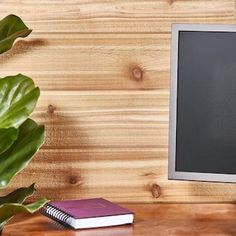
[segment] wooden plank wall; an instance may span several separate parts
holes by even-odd
[[[21,0],[3,0],[0,4],[0,18],[13,12],[23,18],[34,31],[26,41],[19,40],[11,51],[0,57],[0,76],[22,73],[32,77],[42,90],[40,100],[33,116],[36,120],[46,125],[47,137],[45,145],[31,164],[12,182],[10,189],[28,185],[33,182],[37,182],[38,191],[36,197],[45,196],[51,199],[58,199],[92,197],[104,197],[117,202],[223,202],[236,200],[236,185],[177,181],[167,181],[168,110],[170,59],[170,32],[172,23],[214,23],[235,24],[235,0],[229,0],[125,0]]]

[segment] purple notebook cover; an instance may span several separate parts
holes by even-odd
[[[129,210],[102,198],[96,198],[94,199],[78,200],[74,200],[58,201],[50,202],[49,205],[53,206],[58,209],[76,219],[107,216],[119,215],[128,214],[133,214],[133,212],[129,211]]]

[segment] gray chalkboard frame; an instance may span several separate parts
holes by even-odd
[[[177,88],[178,76],[178,59],[179,31],[204,31],[209,32],[213,31],[222,32],[236,32],[236,25],[216,25],[212,24],[208,25],[194,24],[172,24],[171,45],[171,65],[170,88],[170,99],[169,106],[170,110],[169,115],[169,132],[168,155],[168,179],[173,180],[191,180],[202,181],[225,182],[236,182],[236,175],[232,174],[227,174],[192,172],[188,172],[176,171],[176,132],[177,124],[176,126],[177,118],[177,97],[178,93]]]

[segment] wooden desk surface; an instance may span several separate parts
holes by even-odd
[[[36,236],[40,235],[51,236],[55,235],[60,236],[68,235],[69,236],[140,236],[147,235],[147,236],[172,235],[236,235],[236,204],[121,204],[136,213],[135,223],[131,225],[84,230],[80,230],[76,231],[68,229],[64,229],[57,225],[51,220],[43,216],[38,213],[32,216],[30,215],[19,215],[10,222],[4,229],[3,235],[31,235]]]

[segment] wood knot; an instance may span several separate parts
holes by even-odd
[[[151,176],[155,176],[156,174],[152,172],[147,172],[149,173],[146,173],[142,176],[148,176],[146,177]]]
[[[161,195],[161,187],[159,185],[155,184],[154,183],[151,187],[151,192],[153,197],[155,198],[159,198]]]
[[[70,176],[69,181],[70,184],[74,185],[78,183],[79,179],[77,176]]]
[[[143,76],[143,72],[141,68],[139,67],[134,67],[132,70],[132,75],[134,79],[138,81],[142,80]]]
[[[50,104],[49,106],[48,104],[48,111],[47,109],[48,113],[53,114],[56,109],[56,107],[54,107],[54,106]]]
[[[170,6],[171,5],[173,4],[175,0],[167,0]]]

